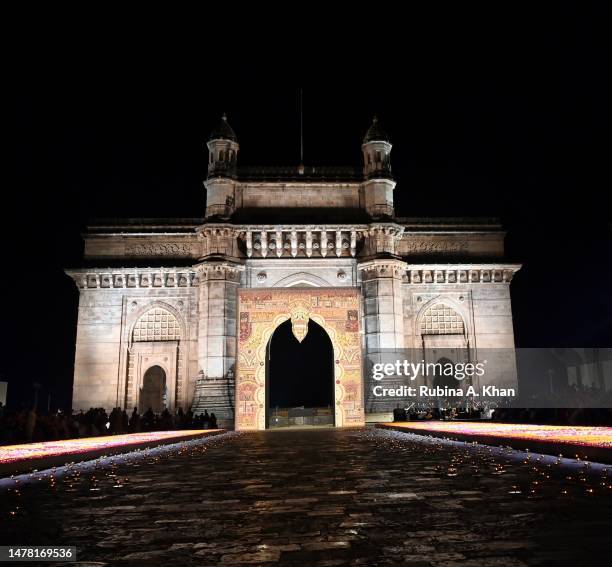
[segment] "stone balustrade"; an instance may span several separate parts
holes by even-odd
[[[476,265],[439,265],[425,264],[419,265],[409,264],[403,279],[404,283],[415,284],[452,284],[475,283],[508,283],[512,280],[513,276],[520,268],[520,264]]]
[[[102,269],[89,270],[83,269],[66,271],[80,289],[129,288],[187,288],[197,285],[196,276],[196,271],[190,268],[127,268],[106,270]]]
[[[367,230],[366,226],[345,225],[337,226],[281,226],[267,227],[249,226],[240,228],[240,237],[244,243],[247,257],[271,258],[308,257],[356,257],[359,246]]]

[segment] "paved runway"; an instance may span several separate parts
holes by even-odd
[[[239,564],[328,565],[492,565],[591,564],[607,558],[612,514],[612,484],[605,475],[572,474],[533,458],[524,462],[493,455],[490,448],[451,446],[435,442],[424,443],[400,433],[373,429],[361,430],[319,429],[274,431],[222,436],[184,450],[25,485],[0,495],[1,544],[76,545],[80,561],[114,562],[123,559],[127,564],[194,565]]]

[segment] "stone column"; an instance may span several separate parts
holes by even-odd
[[[361,273],[364,308],[363,318],[365,337],[365,353],[367,357],[365,367],[364,379],[366,408],[366,413],[375,413],[388,410],[385,404],[377,404],[377,399],[372,394],[373,383],[371,378],[370,363],[379,362],[390,362],[402,354],[400,350],[405,348],[404,339],[404,322],[402,288],[402,278],[406,269],[406,263],[398,259],[375,259],[360,263],[358,267]],[[392,382],[386,381],[385,386],[391,386]]]
[[[200,413],[207,409],[209,413],[214,412],[220,426],[233,426],[234,412],[234,374],[236,351],[236,335],[237,291],[243,266],[226,262],[204,262],[195,267],[198,275],[199,295],[198,358],[199,372],[192,411]]]

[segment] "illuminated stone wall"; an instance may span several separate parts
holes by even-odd
[[[352,336],[357,357],[374,355],[387,349],[417,349],[451,345],[469,348],[475,360],[483,348],[510,348],[514,346],[510,290],[511,279],[520,266],[502,261],[503,231],[495,224],[454,220],[451,224],[434,219],[400,219],[392,223],[239,225],[229,223],[183,224],[176,222],[105,226],[86,236],[86,259],[89,266],[68,271],[80,291],[73,397],[73,409],[132,407],[137,404],[143,373],[154,363],[165,369],[168,389],[167,402],[170,410],[214,411],[222,427],[233,427],[240,400],[235,399],[239,343],[238,294],[271,292],[275,316],[266,320],[267,307],[252,307],[257,320],[242,321],[271,334],[277,325],[291,316],[288,302],[298,297],[332,297],[350,303],[357,310],[360,332],[340,332],[348,314],[317,304],[309,309],[315,322],[322,318],[338,352],[348,353],[342,342]],[[367,400],[355,411],[341,404],[336,422],[345,425],[363,421],[363,405],[368,421],[387,421],[396,401],[371,400],[372,384],[367,371],[361,380],[361,367],[339,358],[344,380],[354,371],[360,378],[355,394]],[[137,320],[151,308],[169,310],[177,322],[171,334],[133,334]],[[445,335],[427,327],[427,312],[452,308],[457,332]],[[237,427],[258,429],[266,418],[252,398],[241,406],[253,414]],[[340,384],[341,401],[348,403],[347,389]],[[350,390],[358,382],[346,383]]]
[[[73,276],[80,290],[79,310],[76,343],[73,395],[73,409],[86,411],[91,407],[103,407],[109,410],[117,406],[128,409],[138,405],[138,396],[144,374],[153,364],[164,368],[167,380],[167,399],[170,409],[181,407],[185,410],[191,406],[197,373],[198,287],[193,286],[195,270],[155,270],[140,268],[131,270],[101,271],[94,273],[77,272]],[[146,319],[146,333],[142,325]]]

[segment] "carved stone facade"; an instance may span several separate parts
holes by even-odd
[[[223,425],[233,425],[236,406],[248,394],[240,367],[243,326],[238,299],[243,290],[275,297],[275,309],[289,317],[277,303],[290,288],[311,298],[310,306],[337,289],[358,298],[355,317],[351,316],[351,331],[358,340],[358,360],[390,348],[422,348],[437,344],[467,346],[471,349],[514,346],[509,284],[520,266],[504,260],[504,233],[495,219],[420,219],[395,217],[393,200],[396,183],[391,174],[391,144],[377,122],[373,124],[363,141],[364,168],[239,168],[238,161],[239,144],[225,118],[208,142],[209,154],[205,217],[194,219],[145,219],[117,224],[101,221],[91,226],[85,237],[85,260],[83,267],[67,270],[80,290],[73,401],[76,410],[94,406],[139,408],[146,372],[154,366],[164,385],[164,405],[170,410],[214,411]],[[331,317],[327,332],[339,338],[336,327],[349,316],[330,315],[323,307],[304,311],[316,321]],[[348,385],[354,399],[366,400],[367,381],[362,374]],[[360,404],[366,419],[386,418],[378,407]],[[357,424],[358,407],[354,416],[347,410],[336,424]],[[265,424],[258,407],[249,429]],[[265,330],[270,334],[276,325],[267,319]],[[248,348],[265,348],[265,339],[262,343]]]

